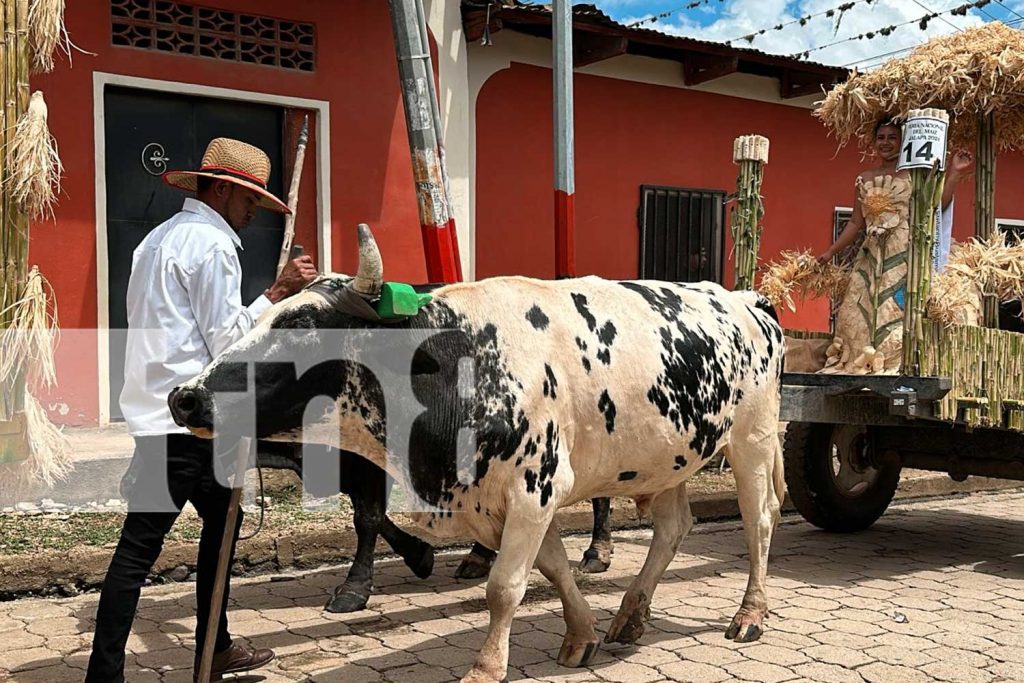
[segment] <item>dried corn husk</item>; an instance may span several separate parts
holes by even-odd
[[[12,306],[11,324],[0,337],[0,377],[12,377],[23,368],[29,369],[28,385],[51,387],[56,382],[54,348],[57,340],[58,324],[52,290],[37,268],[32,267],[21,299]],[[33,396],[31,390],[26,390],[25,397],[26,436],[29,448],[28,461],[0,466],[0,491],[4,499],[12,497],[20,487],[32,482],[40,482],[48,486],[66,477],[72,466],[68,441],[61,431],[51,423],[44,409]]]
[[[956,324],[969,325],[980,325],[983,295],[991,295],[1001,302],[1015,301],[1024,298],[1024,243],[1007,244],[1001,234],[987,241],[974,238],[951,249],[948,265],[933,281],[928,304],[928,317],[947,326]]]
[[[60,180],[63,169],[56,143],[47,126],[47,107],[41,91],[32,93],[28,109],[18,122],[8,153],[7,161],[10,171],[8,190],[14,200],[23,205],[31,217],[38,220],[53,216],[52,207],[60,190]]]
[[[36,73],[45,73],[54,69],[54,55],[58,50],[70,57],[72,47],[64,22],[65,0],[32,0],[29,11],[29,43],[32,53],[32,70]]]
[[[849,281],[849,271],[831,263],[821,264],[811,255],[810,250],[800,252],[785,251],[781,253],[778,260],[770,263],[765,267],[758,290],[776,306],[785,305],[791,312],[796,310],[794,296],[803,298],[810,294],[814,296],[826,296],[835,301],[841,300]]]
[[[0,336],[0,377],[14,377],[22,367],[31,368],[32,380],[48,387],[55,385],[56,379],[53,351],[57,340],[58,326],[55,306],[51,309],[50,303],[53,299],[52,288],[39,272],[38,267],[32,267],[22,296],[11,308],[11,323]]]
[[[848,80],[830,91],[815,113],[832,131],[843,145],[856,138],[865,148],[870,144],[875,123],[883,117],[892,116],[902,119],[911,108],[932,107],[947,110],[951,118],[949,137],[951,147],[974,147],[978,113],[994,112],[998,147],[1003,150],[1024,148],[1024,33],[994,20],[981,26],[933,39],[917,47],[906,57],[894,59],[867,73],[854,73]]]

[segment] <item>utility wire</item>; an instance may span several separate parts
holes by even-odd
[[[888,36],[897,29],[912,24],[918,24],[922,30],[926,29],[927,25],[931,20],[946,14],[965,16],[968,10],[974,8],[980,8],[990,4],[993,0],[975,0],[954,8],[940,12],[932,12],[919,18],[896,24],[886,26],[854,36],[817,46],[801,52],[795,53],[788,56],[796,59],[807,58],[811,53],[856,40],[865,39],[872,39],[877,35]]]
[[[685,10],[695,9],[703,5],[711,4],[712,0],[692,0],[691,2],[673,9],[650,16],[627,25],[627,28],[635,28],[647,23],[655,23],[660,20],[668,17],[678,12]],[[725,0],[716,0],[721,4]]]
[[[838,12],[842,14],[862,2],[870,5],[878,0],[851,0],[828,10],[806,15],[790,21],[763,28],[748,34],[726,41],[728,43],[737,42],[743,40],[750,43],[758,36],[766,33],[769,31],[778,31],[797,23],[804,25],[813,19],[822,16],[827,16],[832,17]]]
[[[856,65],[861,65],[867,62],[873,63],[882,61],[886,58],[913,50],[917,45],[910,46],[866,57],[846,63],[842,65],[845,69]],[[1009,27],[1015,27],[1024,24],[1024,16],[1020,19],[1012,20],[1008,22],[1003,22]],[[874,64],[870,64],[866,66],[874,66]]]
[[[919,0],[914,0],[912,1],[926,11],[930,13],[934,14],[934,10],[923,3]],[[942,21],[953,28],[958,32],[963,30],[963,28],[956,25],[944,17],[941,17]]]
[[[1024,15],[1022,15],[1008,5],[1002,0],[996,0],[997,3],[1013,14],[1020,19],[1024,21]]]

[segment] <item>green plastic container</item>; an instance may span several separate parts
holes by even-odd
[[[416,315],[421,307],[432,301],[431,295],[418,293],[409,285],[404,283],[386,282],[382,288],[379,301],[377,305],[377,313],[383,318],[408,317]]]

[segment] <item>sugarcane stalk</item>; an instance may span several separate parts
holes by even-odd
[[[760,192],[763,178],[763,165],[768,161],[769,142],[767,138],[755,134],[738,137],[734,142],[734,162],[740,166],[736,196],[731,218],[731,229],[735,259],[735,290],[753,290],[757,265],[764,210]]]
[[[976,150],[975,197],[975,232],[977,237],[987,241],[992,237],[995,227],[995,214],[994,210],[996,159],[994,112],[983,112],[978,115]],[[991,328],[998,326],[998,302],[994,296],[985,294],[983,298],[983,313],[984,325]]]
[[[944,182],[944,173],[939,168],[940,160],[936,159],[932,168],[911,168],[912,192],[910,200],[910,238],[908,244],[908,264],[905,288],[905,307],[904,311],[902,372],[906,374],[920,374],[925,341],[923,329],[926,313],[926,304],[931,282],[936,225]],[[946,112],[936,109],[924,109],[908,111],[908,120],[916,118],[934,118],[949,122]]]

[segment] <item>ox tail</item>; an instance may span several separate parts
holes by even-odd
[[[733,292],[743,297],[744,303],[752,308],[765,312],[778,324],[780,320],[776,309],[769,299],[762,294],[758,292],[750,290],[741,290]]]
[[[785,337],[776,308],[767,297],[756,291],[741,290],[733,293],[741,297],[744,304],[753,311],[759,311],[769,316],[774,324],[766,322],[763,317],[753,314],[769,345],[769,350],[779,354],[778,363],[778,378],[779,388],[781,393],[781,382],[785,364]]]
[[[754,304],[755,308],[766,312],[776,323],[780,323],[779,317],[775,307],[767,297],[758,293],[757,298]]]
[[[780,323],[779,317],[776,309],[769,299],[762,294],[758,292],[750,290],[737,290],[732,293],[739,296],[745,305],[753,309],[759,310],[767,314],[776,324]]]

